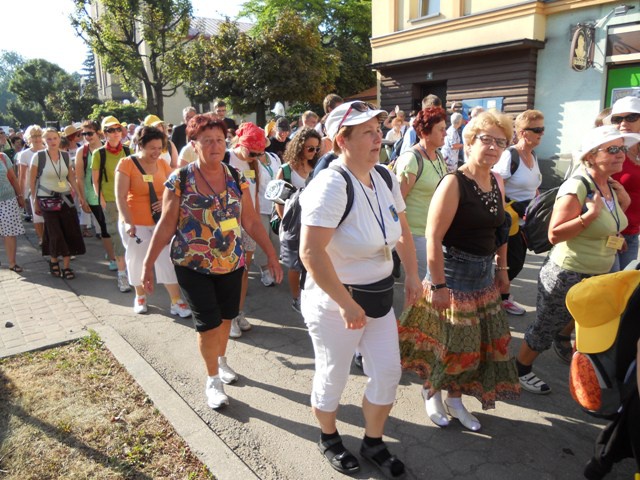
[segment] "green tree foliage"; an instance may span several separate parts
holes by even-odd
[[[21,124],[37,122],[43,125],[45,121],[59,120],[62,125],[83,119],[95,103],[100,103],[97,98],[87,95],[81,95],[79,74],[70,75],[57,65],[42,59],[34,59],[26,62],[14,72],[9,83],[9,90],[16,95],[18,102],[10,102],[9,109]],[[34,118],[34,114],[38,114],[40,118]]]
[[[141,85],[146,99],[149,111],[163,117],[164,97],[172,96],[181,84],[175,60],[180,57],[180,52],[189,40],[188,33],[192,10],[190,0],[101,0],[99,3],[91,0],[74,0],[76,9],[70,20],[78,33],[92,49],[100,59],[104,68],[109,72],[118,76],[125,89],[139,96]],[[97,17],[91,14],[96,7],[100,13]]]
[[[320,102],[327,91],[332,89],[337,70],[337,57],[321,47],[321,39],[316,25],[302,19],[291,11],[283,11],[281,16],[269,30],[254,36],[241,32],[236,23],[228,20],[221,25],[218,34],[208,38],[201,37],[191,44],[185,56],[183,71],[187,94],[194,102],[203,103],[218,97],[226,97],[236,113],[257,112],[257,123],[263,124],[265,119],[265,106],[274,101],[301,101]]]
[[[9,91],[8,86],[11,79],[16,69],[25,63],[25,59],[16,52],[11,51],[1,50],[0,53],[0,112],[7,112],[8,103],[16,98],[15,94]],[[2,125],[12,124],[13,122],[4,121]]]
[[[351,95],[375,85],[375,76],[370,67],[371,59],[370,39],[371,35],[371,0],[249,0],[245,3],[241,15],[256,19],[256,32],[267,32],[278,22],[284,11],[292,11],[298,16],[317,25],[324,49],[339,57],[339,73],[335,83],[335,93],[344,96]]]
[[[134,103],[126,104],[119,102],[110,100],[98,105],[94,106],[92,111],[88,116],[89,119],[98,121],[99,122],[105,117],[111,115],[115,117],[121,122],[140,124],[147,114],[147,108],[144,102],[140,100]]]
[[[83,63],[81,83],[81,90],[84,95],[89,95],[94,97],[98,97],[97,85],[96,68],[95,56],[90,48],[87,53],[87,57]]]

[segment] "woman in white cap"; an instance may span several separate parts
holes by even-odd
[[[391,274],[393,266],[391,251],[395,246],[406,270],[405,301],[410,304],[420,297],[422,290],[417,273],[417,263],[411,234],[404,212],[405,206],[397,181],[383,168],[376,168],[382,143],[381,123],[387,113],[363,102],[356,101],[343,104],[331,112],[326,120],[327,133],[334,143],[334,150],[340,155],[336,163],[338,170],[331,167],[321,171],[300,197],[302,223],[300,256],[308,272],[303,292],[302,310],[314,347],[316,368],[311,397],[312,408],[321,429],[319,448],[334,469],[348,475],[359,471],[359,461],[345,447],[337,430],[336,420],[340,397],[346,385],[354,350],[358,349],[363,355],[364,371],[369,378],[363,400],[363,412],[365,419],[365,433],[360,452],[361,456],[369,460],[389,478],[402,478],[405,474],[404,464],[389,452],[383,440],[384,426],[395,399],[396,389],[401,376],[400,359],[395,313],[392,308],[394,279]],[[351,207],[346,216],[349,184],[353,195]]]
[[[549,228],[549,240],[554,246],[545,260],[539,273],[536,320],[527,328],[516,362],[521,386],[525,390],[535,394],[548,394],[552,389],[532,371],[532,364],[541,353],[550,348],[555,337],[572,319],[565,305],[565,297],[570,288],[585,278],[610,272],[617,254],[624,244],[624,238],[620,233],[629,225],[625,212],[630,202],[629,196],[621,185],[611,179],[612,175],[621,172],[627,148],[640,140],[640,135],[622,133],[613,126],[607,125],[593,129],[585,136],[582,146],[582,161],[585,173],[568,179],[561,185],[554,206]]]
[[[636,260],[638,256],[638,235],[640,231],[640,143],[629,146],[621,172],[614,174],[613,178],[621,183],[631,198],[630,206],[625,212],[629,223],[626,229],[621,231],[626,243],[626,249],[619,250],[613,270],[616,271],[624,268],[631,262]],[[628,96],[614,102],[609,120],[621,133],[640,134],[640,98]]]

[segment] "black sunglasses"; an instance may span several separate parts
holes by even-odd
[[[529,128],[525,128],[522,130],[529,131],[530,131],[536,134],[540,134],[544,133],[545,129],[545,127],[533,127]]]
[[[619,153],[620,152],[627,153],[628,149],[626,146],[609,146],[611,147],[603,148],[599,148],[598,151],[605,151],[610,154],[614,155]]]
[[[321,147],[314,147],[308,146],[310,147],[305,147],[305,150],[309,153],[314,152],[318,153],[319,151],[320,153]]]
[[[376,110],[375,106],[367,102],[357,101],[351,103],[349,107],[339,123],[337,131],[339,131],[345,121],[348,117],[352,110],[355,110],[362,113],[371,110]]]
[[[96,132],[89,131],[87,132],[83,132],[80,134],[84,137],[89,137],[94,135],[95,133]]]
[[[264,156],[264,152],[249,152],[248,155],[249,157],[253,157],[253,158],[262,156],[263,154]]]
[[[108,128],[104,130],[106,133],[110,133],[121,132],[121,128]]]
[[[614,124],[620,124],[624,121],[631,123],[636,122],[639,118],[640,120],[640,113],[632,113],[625,116],[612,116],[610,121]]]

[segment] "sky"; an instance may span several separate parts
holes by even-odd
[[[0,28],[0,50],[16,51],[26,59],[43,58],[58,65],[70,73],[82,70],[88,49],[84,43],[76,34],[68,19],[73,10],[73,0],[20,0],[20,10],[28,13],[22,19],[5,17]],[[225,15],[235,19],[245,0],[192,0],[193,9],[196,16],[215,18],[221,18]]]

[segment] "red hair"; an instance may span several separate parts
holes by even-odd
[[[196,140],[199,135],[204,131],[210,129],[216,128],[221,129],[226,139],[227,133],[227,127],[223,120],[219,120],[216,116],[209,114],[198,114],[191,118],[187,126],[186,132],[188,140]]]
[[[417,134],[418,138],[420,138],[424,135],[430,134],[434,126],[439,123],[446,120],[446,111],[441,107],[429,107],[419,111],[413,122],[413,126]]]

